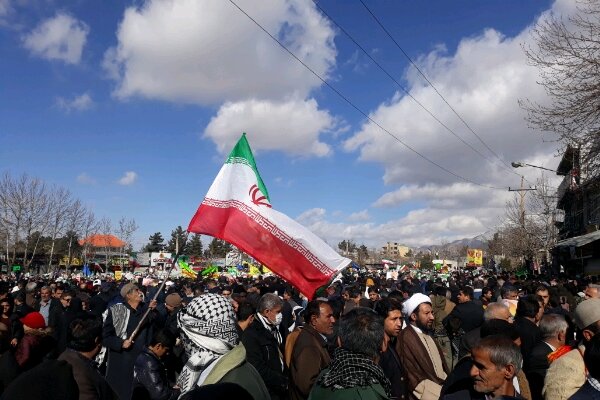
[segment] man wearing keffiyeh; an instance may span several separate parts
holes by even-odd
[[[195,298],[183,309],[178,313],[178,325],[181,330],[181,337],[188,360],[182,371],[177,383],[183,394],[193,391],[197,387],[210,384],[231,382],[241,386],[256,399],[269,399],[269,394],[261,377],[251,364],[246,361],[246,350],[242,344],[236,345],[238,341],[235,314],[230,301],[221,295],[213,294],[204,294]]]
[[[375,400],[392,398],[390,384],[383,371],[376,363],[384,347],[385,349],[383,319],[370,309],[354,308],[340,322],[339,333],[341,347],[335,350],[333,360],[328,369],[322,372],[310,394],[309,400],[363,399],[371,399]]]

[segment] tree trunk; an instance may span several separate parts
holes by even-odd
[[[54,251],[55,242],[55,238],[53,238],[51,248],[49,261],[48,266],[48,270],[51,271],[52,271],[52,262]]]

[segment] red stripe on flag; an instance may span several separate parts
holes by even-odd
[[[273,235],[263,226],[238,209],[233,207],[222,208],[210,206],[202,203],[192,219],[188,228],[190,232],[205,234],[225,240],[234,245],[260,262],[282,278],[296,287],[304,294],[311,298],[316,290],[327,283],[334,274],[334,270],[327,274],[323,273],[296,249]]]

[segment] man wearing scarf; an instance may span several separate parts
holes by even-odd
[[[261,375],[273,400],[285,399],[287,395],[288,382],[287,369],[284,362],[283,353],[284,346],[283,339],[278,327],[282,319],[281,311],[283,306],[283,301],[276,295],[272,293],[266,293],[259,301],[256,317],[253,322],[244,332],[242,342],[246,348],[248,360]]]
[[[435,400],[439,399],[442,387],[447,375],[448,370],[441,350],[433,339],[430,334],[433,328],[434,317],[430,297],[417,292],[409,298],[403,305],[403,313],[408,319],[409,325],[399,333],[396,349],[402,364],[406,369],[408,376],[408,385],[411,399]]]
[[[390,383],[377,363],[380,356],[381,351],[385,349],[383,318],[370,309],[360,308],[355,308],[342,318],[339,329],[339,336],[342,347],[337,348],[334,353],[334,358],[328,369],[324,370],[318,378],[309,396],[309,400],[370,399],[374,400],[391,399],[391,390]]]
[[[125,302],[113,305],[105,311],[106,315],[103,327],[103,345],[108,349],[107,356],[106,380],[121,399],[130,399],[133,388],[133,367],[138,356],[146,347],[150,340],[150,329],[155,318],[154,311],[157,302],[153,299],[148,305],[144,304],[138,287],[133,283],[127,283],[121,289],[120,293]],[[135,337],[131,338],[131,335],[142,319],[147,307],[153,310],[140,329]]]
[[[177,383],[183,394],[201,391],[200,387],[218,383],[234,383],[242,387],[255,399],[270,399],[269,394],[262,378],[253,366],[246,360],[246,350],[243,344],[236,345],[238,341],[235,313],[230,300],[219,294],[206,293],[195,298],[177,314],[178,326],[181,331],[180,335],[188,360],[182,371]]]
[[[594,336],[600,334],[600,299],[588,299],[579,304],[575,310],[574,318],[577,325],[581,332],[576,336],[581,337],[580,345],[564,354],[565,349],[557,349],[556,354],[551,353],[549,356],[550,365],[547,371],[544,383],[543,393],[546,400],[565,400],[569,398],[581,387],[585,384],[588,374],[584,361],[584,357],[586,345],[591,341]]]

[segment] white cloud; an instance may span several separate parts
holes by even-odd
[[[371,113],[371,117],[432,160],[472,180],[505,189],[491,190],[467,183],[434,167],[413,154],[368,121],[343,144],[347,151],[356,151],[362,161],[381,163],[385,170],[383,181],[394,188],[377,199],[372,206],[383,208],[406,206],[417,207],[402,217],[382,223],[368,222],[355,217],[343,223],[323,209],[307,210],[298,220],[330,243],[350,238],[358,242],[377,247],[389,240],[400,241],[409,245],[433,244],[474,236],[494,230],[501,222],[507,202],[515,196],[506,189],[519,186],[520,177],[481,159],[440,126],[407,97],[397,93],[393,98],[383,102]],[[539,72],[527,65],[521,44],[531,41],[528,29],[512,39],[492,29],[488,29],[480,35],[462,40],[455,54],[450,54],[441,46],[419,59],[420,66],[448,100],[486,142],[507,161],[523,161],[553,169],[560,161],[554,156],[555,146],[542,141],[540,135],[527,127],[516,100],[525,95],[538,101],[546,101],[545,92],[535,83]],[[463,138],[489,157],[493,158],[443,103],[432,89],[426,85],[413,69],[408,69],[406,79],[411,93]],[[514,172],[523,173],[531,182],[540,176],[540,170],[521,169]],[[554,5],[553,11],[572,10],[561,0]],[[550,173],[551,184],[557,185],[559,179]],[[367,213],[363,210],[350,215],[354,217]]]
[[[278,185],[282,187],[290,188],[293,184],[293,180],[289,179],[286,179],[282,177],[275,177],[274,182]]]
[[[10,0],[0,0],[0,18],[7,16],[10,13],[12,9],[10,4]]]
[[[83,111],[91,108],[94,103],[91,97],[88,93],[84,93],[71,99],[61,97],[57,97],[56,102],[57,107],[63,110],[68,113],[72,111]]]
[[[91,177],[90,175],[85,172],[83,172],[79,174],[76,179],[78,183],[86,185],[91,185],[96,183],[96,180]]]
[[[358,243],[363,243],[370,247],[377,247],[390,240],[399,241],[411,246],[418,246],[428,244],[439,244],[441,240],[451,241],[464,238],[474,237],[491,229],[499,223],[495,215],[496,209],[482,208],[461,211],[426,208],[411,211],[403,217],[383,223],[361,222],[335,222],[327,218],[327,212],[323,209],[314,209],[306,211],[297,220],[320,237],[330,243],[336,243],[342,240],[350,238]]]
[[[412,100],[400,91],[370,112],[371,117],[428,158],[469,180],[499,188],[492,190],[468,183],[439,169],[408,150],[368,120],[343,143],[346,151],[357,152],[360,160],[382,164],[384,170],[383,181],[392,188],[373,203],[374,207],[417,207],[401,218],[381,224],[333,223],[324,218],[312,222],[310,228],[330,241],[351,237],[377,244],[394,239],[409,244],[424,244],[475,236],[497,226],[508,202],[515,194],[508,192],[508,187],[519,187],[521,173],[529,180],[525,185],[535,184],[542,172],[533,168],[506,171],[500,163],[458,119],[413,67],[404,75],[410,92],[458,135],[495,162],[491,164],[473,152],[433,119]],[[487,144],[509,164],[513,161],[522,161],[552,169],[558,165],[555,143],[544,142],[540,133],[528,128],[525,116],[517,101],[524,96],[542,103],[548,101],[544,89],[535,82],[539,79],[538,70],[528,65],[522,46],[532,42],[530,27],[514,37],[507,37],[493,29],[487,29],[479,35],[463,39],[454,54],[448,53],[442,44],[417,60],[419,66],[449,102]],[[554,13],[573,11],[566,0],[559,0],[553,6]],[[557,186],[560,179],[546,172],[552,186]]]
[[[321,208],[314,208],[308,210],[304,212],[295,219],[302,224],[308,225],[320,220],[324,217],[326,213],[325,209]]]
[[[537,70],[528,66],[520,44],[529,38],[528,31],[514,38],[503,37],[500,33],[490,29],[478,37],[463,39],[454,55],[448,55],[438,49],[420,60],[423,69],[437,88],[486,143],[508,162],[536,156],[552,154],[555,145],[542,142],[540,135],[528,128],[516,100],[525,95],[535,99],[543,99],[545,94],[542,88],[536,84]],[[491,164],[472,151],[435,121],[410,98],[398,94],[388,102],[382,104],[371,114],[373,118],[430,159],[452,171],[473,181],[494,186],[505,186],[518,181],[518,177],[502,168],[500,164],[458,120],[430,86],[424,86],[413,70],[409,70],[407,77],[412,94],[458,135],[495,163]],[[345,148],[350,151],[359,150],[361,160],[381,162],[385,168],[384,180],[388,183],[416,184],[426,182],[449,184],[460,180],[436,167],[411,152],[370,122],[366,122],[357,133],[345,142]]]
[[[504,208],[507,198],[508,191],[498,192],[487,190],[483,190],[476,186],[464,183],[455,183],[448,185],[428,184],[420,186],[418,185],[404,185],[394,191],[386,193],[376,200],[374,207],[394,207],[407,202],[416,201],[424,202],[431,206],[436,208],[453,209],[463,209],[484,204],[488,207]]]
[[[367,209],[361,211],[350,214],[348,218],[348,221],[355,222],[368,221],[370,218],[370,216]]]
[[[128,172],[125,172],[124,176],[119,179],[118,182],[121,186],[122,185],[126,186],[131,185],[136,181],[138,176],[136,172],[130,171],[126,171]]]
[[[137,7],[131,7],[126,10],[117,34],[118,44],[106,52],[104,66],[117,82],[115,93],[120,98],[135,96],[186,103],[209,104],[253,98],[280,100],[292,94],[304,98],[321,83],[230,3],[218,0],[150,0]],[[317,11],[313,3],[300,0],[266,0],[262,1],[238,0],[238,4],[254,17],[261,25],[274,34],[320,75],[327,77],[335,63],[334,29]]]
[[[89,31],[89,27],[84,23],[65,13],[59,13],[52,18],[46,20],[39,25],[24,38],[24,46],[36,56],[50,60],[59,60],[69,64],[78,64],[81,59],[83,48],[86,42]]]
[[[213,140],[221,152],[228,151],[239,138],[242,132],[246,132],[254,150],[281,150],[292,155],[321,157],[329,155],[332,151],[329,145],[320,140],[321,133],[329,132],[337,128],[338,123],[327,111],[319,110],[317,103],[314,99],[304,100],[292,99],[282,102],[275,102],[264,100],[250,100],[224,104],[219,110],[216,116],[212,118],[204,132],[204,136]]]
[[[344,64],[352,67],[353,72],[360,74],[362,74],[366,72],[373,63],[365,56],[363,52],[357,49]]]

